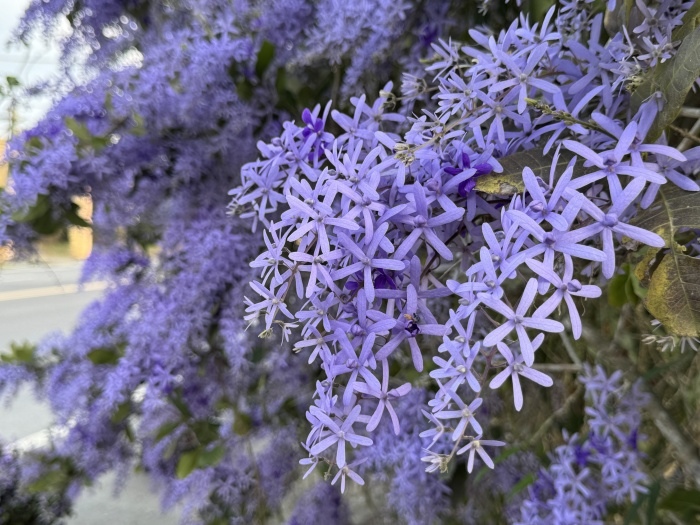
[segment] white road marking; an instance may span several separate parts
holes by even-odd
[[[72,420],[66,425],[54,425],[49,428],[34,433],[24,437],[6,446],[12,451],[25,452],[44,448],[56,440],[66,437],[74,423]]]
[[[91,282],[86,283],[81,286],[77,284],[68,284],[60,286],[54,286],[30,289],[19,290],[4,292],[0,292],[0,302],[5,302],[26,299],[38,298],[52,296],[67,295],[82,292],[90,292],[101,291],[107,288],[108,283],[104,281]]]

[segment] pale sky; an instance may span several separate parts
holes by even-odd
[[[29,85],[49,78],[58,72],[59,51],[55,46],[48,46],[39,39],[31,42],[29,46],[9,46],[7,43],[13,32],[30,0],[0,0],[0,78],[4,84],[5,77],[10,76],[16,77],[22,85]],[[51,105],[51,101],[49,97],[34,99],[30,102],[20,102],[16,109],[17,131],[29,128],[34,124],[44,115]],[[10,101],[0,99],[0,138],[7,137],[10,125]]]

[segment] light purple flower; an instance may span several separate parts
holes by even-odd
[[[464,435],[468,425],[471,425],[477,434],[482,434],[482,428],[474,416],[475,411],[480,407],[483,402],[482,397],[477,397],[468,406],[453,390],[449,389],[443,391],[449,396],[449,400],[457,405],[457,410],[440,410],[434,413],[434,416],[439,419],[460,419],[453,431],[452,436],[452,441],[459,441]]]
[[[406,383],[396,388],[388,390],[389,374],[389,367],[388,363],[385,359],[382,363],[383,372],[381,388],[358,382],[354,383],[354,390],[360,393],[378,399],[378,405],[370,420],[367,425],[367,431],[371,432],[378,426],[385,409],[389,412],[391,418],[394,432],[397,436],[400,432],[400,425],[395,411],[391,403],[391,401],[407,394],[411,389],[410,383]]]
[[[606,258],[603,262],[603,275],[609,279],[614,275],[615,267],[615,252],[613,234],[617,233],[653,247],[660,248],[666,244],[663,238],[653,232],[621,222],[624,213],[640,194],[646,185],[646,181],[641,178],[635,178],[616,196],[611,207],[605,213],[587,199],[582,199],[583,209],[595,222],[573,232],[573,240],[578,241],[589,238],[600,233],[603,241],[603,248]]]
[[[375,297],[375,288],[374,288],[372,271],[376,268],[399,271],[404,269],[405,265],[401,260],[382,258],[376,258],[375,256],[380,244],[385,238],[388,227],[388,223],[384,223],[375,231],[372,239],[368,246],[363,250],[349,237],[343,233],[338,233],[338,238],[342,247],[348,250],[357,262],[348,265],[340,269],[336,270],[331,274],[334,280],[342,279],[356,272],[362,272],[364,279],[364,288],[367,300],[372,303]]]
[[[529,268],[539,276],[553,285],[555,289],[548,299],[535,311],[535,315],[547,317],[558,307],[562,300],[566,302],[575,340],[581,337],[582,331],[581,319],[572,296],[588,298],[596,298],[601,296],[601,289],[594,285],[582,285],[579,280],[573,278],[573,262],[569,256],[564,257],[565,262],[564,273],[561,277],[543,264],[533,260],[525,261]]]
[[[341,481],[341,493],[344,493],[345,489],[346,481],[346,476],[352,480],[356,483],[361,486],[365,484],[363,478],[355,471],[350,467],[355,467],[360,464],[366,461],[366,459],[354,462],[350,464],[342,466],[331,481],[331,485],[335,485],[339,478]]]
[[[442,214],[435,217],[430,217],[424,188],[416,181],[413,186],[413,191],[415,210],[415,214],[411,219],[412,231],[406,236],[398,247],[394,255],[395,260],[403,260],[410,250],[414,248],[415,244],[423,238],[445,260],[452,260],[453,254],[434,231],[434,228],[447,224],[453,223],[460,219],[464,214],[464,209],[456,208],[447,211]]]
[[[392,336],[390,340],[382,346],[376,354],[377,360],[384,360],[404,341],[408,339],[414,366],[418,372],[422,371],[423,367],[423,356],[415,338],[420,334],[441,336],[445,335],[450,331],[444,325],[432,323],[426,324],[417,316],[418,308],[418,302],[417,293],[413,285],[409,284],[407,291],[407,297],[402,314],[397,321],[392,331]]]
[[[537,279],[529,279],[515,312],[503,302],[483,294],[479,297],[486,306],[502,315],[506,318],[505,322],[490,332],[484,339],[483,343],[485,347],[490,347],[495,345],[515,330],[518,336],[520,347],[525,363],[530,367],[534,362],[534,347],[525,328],[530,328],[547,332],[560,332],[564,330],[564,326],[560,322],[535,316],[531,317],[526,317],[527,312],[534,301],[537,294]]]
[[[310,407],[310,411],[323,425],[330,434],[322,439],[310,448],[310,454],[314,456],[318,455],[333,445],[337,445],[336,458],[336,464],[340,469],[346,465],[346,452],[345,445],[347,441],[354,446],[360,445],[365,446],[370,446],[374,443],[370,438],[358,435],[354,433],[352,426],[360,415],[361,409],[359,405],[353,408],[342,423],[339,425],[318,408],[314,406]]]
[[[493,378],[489,385],[493,389],[499,388],[509,376],[511,378],[513,387],[514,403],[516,410],[521,411],[523,404],[523,397],[519,377],[517,376],[522,376],[542,386],[547,387],[552,386],[553,382],[551,378],[543,373],[532,368],[524,363],[522,354],[514,357],[510,349],[506,344],[499,342],[497,345],[498,350],[506,360],[507,366]],[[544,339],[544,334],[539,334],[533,342],[533,349],[536,350],[541,344]]]
[[[465,446],[459,449],[456,454],[460,455],[468,451],[469,451],[467,470],[470,474],[473,470],[475,453],[477,453],[489,468],[493,469],[494,465],[493,461],[483,448],[485,446],[497,446],[495,447],[505,446],[506,443],[498,440],[482,440],[480,435],[479,435]]]

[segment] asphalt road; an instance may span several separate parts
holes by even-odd
[[[77,285],[80,269],[79,263],[67,261],[48,264],[31,265],[21,264],[6,265],[0,268],[0,353],[6,349],[11,341],[36,341],[55,330],[68,330],[75,324],[82,309],[98,297],[105,286],[101,283],[90,283],[81,291]],[[114,496],[114,478],[108,475],[94,487],[87,489],[79,498],[75,507],[75,515],[67,522],[71,525],[93,525],[105,523],[112,525],[175,525],[179,521],[176,513],[161,514],[157,496],[152,493],[148,479],[144,475],[133,474],[116,499]],[[47,404],[38,401],[29,388],[21,390],[9,406],[4,400],[0,407],[0,438],[4,442],[13,442],[19,439],[34,439],[53,422]]]

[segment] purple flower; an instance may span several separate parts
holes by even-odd
[[[490,457],[483,448],[485,446],[505,446],[504,442],[496,440],[482,440],[480,435],[478,435],[464,447],[460,448],[457,452],[458,456],[468,451],[469,453],[467,466],[467,470],[470,474],[473,470],[475,453],[477,453],[488,467],[492,469],[494,468],[494,463]]]
[[[431,447],[438,441],[439,441],[443,434],[447,431],[447,427],[440,421],[431,413],[421,409],[422,414],[432,423],[433,427],[420,433],[419,436],[422,438],[432,438],[430,446]]]
[[[310,454],[314,456],[318,455],[333,445],[337,445],[336,456],[336,465],[342,469],[346,464],[346,453],[345,444],[348,442],[355,446],[359,445],[366,446],[371,446],[373,442],[370,438],[358,435],[353,432],[352,426],[360,415],[361,409],[359,405],[353,408],[341,424],[339,425],[318,408],[314,406],[310,407],[310,411],[325,428],[328,435],[311,447]]]
[[[363,340],[367,334],[371,333],[380,334],[385,334],[396,325],[396,320],[377,310],[367,310],[368,305],[365,294],[364,289],[359,289],[356,300],[356,316],[349,322],[342,320],[333,320],[331,324],[334,330],[339,329],[345,333],[354,337]]]
[[[645,182],[652,182],[662,184],[666,181],[657,173],[645,167],[632,166],[629,162],[623,160],[630,152],[631,147],[636,138],[637,128],[637,123],[633,121],[623,131],[614,149],[598,154],[588,147],[578,142],[570,140],[564,140],[562,145],[588,162],[586,164],[596,166],[598,170],[572,180],[569,186],[573,189],[579,189],[606,177],[612,191],[616,193],[620,189],[619,175],[627,175],[632,177],[639,178]]]
[[[409,284],[407,291],[407,296],[401,317],[397,320],[396,324],[392,330],[392,336],[390,340],[382,346],[376,354],[377,360],[385,360],[403,341],[408,340],[415,369],[420,372],[423,368],[423,357],[419,346],[416,341],[416,337],[420,334],[442,336],[447,334],[448,330],[444,325],[431,323],[432,324],[423,324],[418,314],[418,300],[417,293],[413,285]]]
[[[385,359],[382,363],[383,372],[381,388],[377,388],[364,383],[355,382],[354,387],[355,391],[368,396],[374,397],[379,400],[377,407],[370,419],[367,425],[367,431],[373,431],[378,426],[385,409],[388,411],[391,418],[394,432],[397,436],[400,432],[400,427],[397,415],[391,404],[391,401],[407,394],[411,389],[410,383],[406,383],[396,388],[388,390],[389,374],[389,367],[388,363]]]
[[[523,397],[519,377],[517,376],[522,376],[544,387],[550,387],[553,383],[552,379],[548,376],[524,364],[524,360],[522,355],[514,356],[506,344],[499,342],[497,345],[498,350],[505,359],[507,363],[507,367],[494,377],[489,384],[490,388],[495,389],[500,387],[510,375],[513,386],[514,403],[517,411],[521,411],[523,404]],[[540,333],[533,342],[533,350],[536,350],[544,340],[544,336]]]
[[[569,225],[566,219],[557,213],[561,200],[564,196],[567,189],[573,173],[573,163],[567,167],[552,190],[548,200],[539,182],[530,168],[526,167],[523,171],[523,181],[527,191],[532,199],[526,211],[534,217],[538,222],[543,220],[547,222],[554,228],[561,231],[565,231],[569,229]],[[554,158],[550,175],[550,184],[552,184],[554,177],[554,170],[559,156],[558,151]]]
[[[300,352],[303,348],[313,347],[307,363],[309,364],[313,363],[318,355],[322,352],[325,356],[330,356],[330,350],[328,343],[335,340],[334,335],[322,335],[317,328],[313,327],[305,334],[307,338],[295,343],[294,352]],[[327,357],[324,360],[329,358]]]
[[[521,243],[526,239],[528,234],[533,236],[539,243],[510,258],[508,262],[509,271],[529,258],[544,254],[544,262],[548,267],[552,267],[556,253],[560,253],[591,261],[604,261],[607,254],[593,247],[577,244],[582,240],[586,238],[579,235],[580,230],[564,232],[556,230],[547,232],[531,218],[519,210],[509,210],[508,213],[513,219],[524,231],[517,241]],[[580,206],[578,198],[568,205],[572,207]]]
[[[498,275],[495,268],[492,255],[486,247],[482,247],[479,252],[480,258],[480,269],[483,274],[483,280],[474,281],[470,281],[466,283],[459,283],[455,281],[448,281],[447,284],[454,294],[466,299],[471,298],[474,294],[485,293],[496,299],[500,299],[503,295],[502,283],[510,276],[504,272]]]
[[[492,84],[489,89],[490,92],[502,91],[512,87],[508,94],[517,94],[518,98],[518,103],[517,108],[519,113],[524,113],[527,105],[525,100],[528,96],[528,88],[536,88],[550,94],[556,94],[560,93],[560,88],[549,82],[536,77],[533,73],[536,67],[541,66],[541,60],[547,53],[548,43],[542,43],[533,49],[529,54],[525,63],[522,67],[518,65],[514,59],[506,53],[498,49],[496,56],[508,68],[508,72],[513,78]]]
[[[537,279],[529,279],[515,312],[503,302],[484,294],[480,294],[481,301],[488,307],[504,316],[507,320],[489,333],[484,339],[483,343],[486,348],[496,345],[515,329],[517,334],[522,355],[526,364],[531,367],[534,362],[534,348],[525,328],[529,328],[549,332],[560,332],[564,330],[564,326],[560,322],[536,316],[526,317],[525,315],[535,299],[537,292]]]
[[[348,219],[335,217],[332,208],[324,202],[314,201],[312,207],[291,194],[286,196],[290,209],[283,216],[283,218],[290,217],[289,212],[303,219],[302,223],[294,232],[289,235],[288,240],[293,242],[310,232],[315,232],[318,238],[317,245],[323,253],[328,254],[331,250],[326,229],[327,226],[336,226],[351,231],[355,231],[360,228],[356,223]],[[332,201],[333,197],[326,196],[326,200]],[[315,252],[318,253],[318,247]]]
[[[413,191],[415,210],[415,214],[410,220],[412,230],[409,235],[404,238],[394,254],[394,258],[398,260],[403,260],[410,250],[415,249],[415,245],[422,237],[444,260],[452,260],[453,254],[434,231],[434,228],[443,225],[453,223],[460,219],[464,214],[464,209],[455,208],[435,217],[430,217],[424,188],[416,181],[413,186]]]
[[[336,249],[328,252],[314,255],[301,251],[294,252],[289,255],[290,259],[296,262],[305,262],[309,264],[299,266],[298,269],[309,273],[305,294],[305,298],[310,298],[317,292],[316,282],[320,281],[325,285],[330,287],[334,286],[335,279],[328,270],[327,265],[341,258],[344,253],[340,250]]]
[[[519,115],[513,111],[512,101],[518,94],[516,90],[512,90],[501,99],[494,99],[489,95],[478,92],[477,95],[483,104],[480,116],[474,119],[470,124],[476,139],[480,147],[486,147],[486,141],[492,142],[495,136],[498,140],[499,144],[506,142],[504,123],[506,118],[523,126],[529,125],[529,114]],[[485,141],[480,126],[491,119],[492,119]]]
[[[339,478],[341,481],[341,493],[345,492],[346,477],[348,477],[356,483],[361,486],[365,484],[365,483],[361,476],[350,467],[355,467],[365,461],[363,460],[361,461],[357,461],[345,466],[341,467],[332,480],[330,485],[335,485]]]
[[[266,288],[256,281],[252,281],[250,285],[257,293],[263,297],[263,300],[257,303],[254,303],[246,298],[251,303],[245,311],[252,314],[252,318],[256,317],[261,310],[266,310],[265,317],[266,327],[269,329],[278,312],[282,312],[288,318],[293,319],[294,317],[288,309],[283,299],[288,287],[286,283],[278,287],[276,291]]]
[[[452,434],[452,441],[460,441],[464,435],[468,425],[471,425],[477,434],[482,434],[482,428],[475,418],[474,413],[481,405],[483,401],[482,397],[475,398],[468,406],[453,390],[449,389],[444,391],[449,397],[451,402],[457,404],[457,410],[440,410],[434,413],[434,416],[439,419],[460,419],[455,427]]]
[[[336,270],[331,274],[334,280],[341,279],[359,271],[363,271],[364,281],[364,288],[367,300],[372,303],[375,297],[375,291],[372,273],[373,269],[376,268],[387,270],[403,270],[405,265],[401,260],[388,259],[382,258],[375,258],[376,253],[379,248],[380,244],[385,238],[388,227],[388,223],[384,223],[375,231],[371,241],[364,251],[345,234],[339,232],[338,236],[341,246],[349,251],[357,262],[349,265],[341,269]]]
[[[555,289],[551,296],[536,310],[535,314],[546,318],[558,307],[562,300],[566,301],[574,337],[576,340],[581,336],[582,330],[581,320],[572,296],[588,298],[596,298],[601,296],[601,289],[594,285],[582,285],[579,280],[573,278],[573,262],[570,257],[564,256],[565,264],[564,273],[562,278],[543,264],[533,260],[525,261],[529,268],[539,276],[553,285]]]
[[[478,342],[471,348],[469,344],[469,337],[454,311],[450,311],[451,324],[456,328],[458,334],[452,341],[445,336],[441,350],[446,349],[450,358],[446,360],[438,356],[433,356],[433,361],[438,365],[438,369],[431,371],[430,376],[436,379],[449,379],[443,388],[455,391],[466,381],[474,392],[478,392],[482,389],[472,370],[473,363],[480,350],[480,343]]]
[[[646,185],[646,181],[641,178],[634,178],[613,200],[613,204],[605,213],[587,199],[583,198],[583,209],[595,222],[573,232],[573,240],[580,241],[600,233],[603,241],[603,248],[606,258],[603,262],[603,275],[608,278],[613,276],[615,269],[615,251],[613,239],[613,233],[618,233],[653,247],[660,248],[665,245],[665,241],[658,234],[622,222],[623,215],[629,206],[634,202]]]
[[[337,329],[336,337],[342,348],[341,352],[335,356],[335,362],[330,368],[330,376],[334,378],[339,375],[349,373],[343,397],[343,403],[347,406],[351,405],[354,385],[359,376],[373,388],[380,389],[381,387],[379,382],[371,371],[376,365],[372,351],[376,337],[376,333],[368,333],[363,342],[359,357],[358,357],[355,349],[343,331]]]

